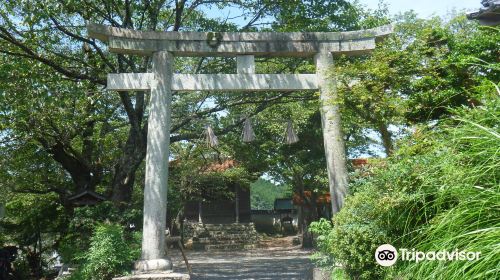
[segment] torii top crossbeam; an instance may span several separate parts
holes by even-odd
[[[166,51],[175,56],[237,56],[238,74],[172,74],[171,91],[196,91],[205,90],[228,91],[270,91],[317,90],[319,87],[316,74],[255,74],[254,56],[281,56],[310,57],[320,53],[355,55],[367,53],[375,48],[375,42],[392,32],[392,27],[389,25],[367,30],[344,32],[298,32],[284,33],[258,32],[226,33],[198,32],[167,32],[139,31],[94,24],[89,24],[88,29],[89,36],[107,42],[111,52],[126,54],[149,55],[161,51]],[[108,89],[120,91],[135,90],[150,90],[153,78],[153,73],[122,73],[108,75]]]
[[[362,54],[375,48],[376,40],[392,33],[392,26],[388,25],[366,30],[343,32],[293,32],[287,33],[265,32],[223,32],[219,33],[207,32],[171,32],[139,31],[94,24],[89,24],[88,29],[89,36],[108,43],[110,52],[128,54],[149,55],[157,51],[167,51],[176,56],[232,56],[241,55],[310,57],[322,51],[336,53]]]

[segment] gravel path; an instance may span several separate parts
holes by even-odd
[[[240,251],[210,251],[206,252],[188,251],[187,256],[192,267],[193,273],[190,278],[193,280],[217,280],[221,279],[236,280],[248,279],[274,280],[282,279],[295,280],[307,280],[312,279],[312,264],[309,259],[311,251],[303,250],[299,248],[260,248],[260,249]],[[177,272],[187,273],[186,268],[179,251],[176,249],[170,249],[169,254],[174,264],[174,271]]]

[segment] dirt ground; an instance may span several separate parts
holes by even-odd
[[[191,279],[196,280],[216,280],[223,279],[234,280],[253,279],[272,280],[284,279],[293,280],[307,280],[312,279],[312,270],[313,266],[309,258],[311,251],[302,249],[298,246],[292,246],[293,237],[285,237],[283,238],[267,238],[262,241],[258,249],[235,251],[187,251],[187,257],[192,267]],[[186,267],[178,249],[170,249],[169,255],[174,263],[174,271],[178,272],[187,273]]]

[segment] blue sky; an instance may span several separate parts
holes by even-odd
[[[385,0],[384,2],[388,4],[390,13],[393,14],[410,10],[416,11],[420,17],[427,18],[433,15],[444,16],[450,11],[454,9],[459,11],[462,10],[471,11],[478,10],[481,6],[480,0]],[[359,0],[359,2],[370,8],[375,8],[378,6],[379,0]]]
[[[428,18],[434,15],[444,17],[452,11],[477,11],[481,6],[481,0],[385,0],[384,2],[388,4],[389,12],[392,14],[396,14],[407,11],[414,10],[422,18]],[[220,10],[214,7],[205,10],[208,16],[214,18],[227,18],[232,22],[243,26],[248,20],[237,16],[241,16],[241,10],[231,7]],[[377,9],[380,0],[358,0],[359,3],[371,9]],[[272,21],[270,18],[259,21],[260,23]]]

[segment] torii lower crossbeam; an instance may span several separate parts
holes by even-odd
[[[315,90],[319,89],[315,74],[173,74],[171,84],[171,91],[249,91],[253,92],[258,91],[286,91],[309,90]],[[151,83],[156,79],[152,73],[126,73],[122,74],[108,74],[107,89],[119,91],[142,90],[151,90]]]

